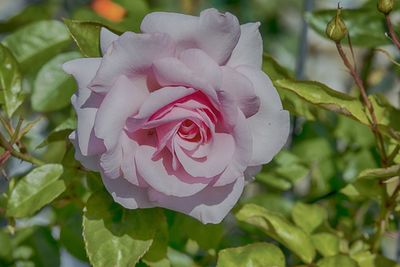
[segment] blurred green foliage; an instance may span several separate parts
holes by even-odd
[[[318,34],[325,38],[325,26],[337,11],[333,8],[302,13],[302,1],[236,0],[187,1],[135,0],[114,0],[126,10],[124,18],[118,22],[108,20],[94,11],[88,0],[63,1],[49,0],[27,5],[0,21],[0,96],[2,128],[1,132],[22,155],[34,155],[36,167],[16,167],[20,162],[11,156],[28,161],[33,159],[9,154],[4,143],[0,149],[0,169],[11,174],[0,179],[0,266],[60,266],[67,254],[76,266],[228,266],[254,266],[387,267],[396,266],[395,257],[387,248],[383,236],[393,239],[398,230],[398,187],[400,172],[400,110],[388,102],[383,93],[389,93],[391,76],[398,82],[398,68],[390,63],[384,67],[378,65],[362,69],[364,80],[368,84],[379,72],[382,77],[369,91],[388,158],[386,164],[382,163],[371,124],[371,118],[360,99],[359,91],[348,84],[347,92],[340,92],[331,86],[311,80],[299,81],[293,75],[297,49],[298,37],[292,26],[305,18],[313,30],[314,37]],[[243,22],[260,20],[265,50],[263,68],[278,90],[284,106],[292,115],[293,129],[287,147],[262,169],[231,214],[220,225],[204,225],[186,215],[160,209],[130,211],[113,202],[103,187],[99,174],[85,171],[74,158],[74,151],[67,137],[76,126],[76,118],[69,103],[76,83],[60,69],[63,62],[82,56],[91,57],[100,56],[99,33],[103,25],[117,33],[125,31],[139,31],[140,22],[148,12],[161,10],[196,14],[207,6],[233,12]],[[353,45],[366,49],[374,55],[376,47],[392,44],[385,34],[386,28],[383,16],[376,9],[376,1],[369,0],[342,11]],[[320,68],[343,69],[342,65],[326,61]],[[292,14],[297,14],[298,21],[291,21]],[[274,59],[271,55],[279,55],[281,60]],[[366,57],[361,63],[368,66]]]

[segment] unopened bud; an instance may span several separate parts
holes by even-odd
[[[394,6],[394,0],[378,0],[378,2],[377,7],[380,12],[386,15],[390,13],[393,10]]]
[[[338,7],[336,15],[331,20],[327,25],[326,31],[326,35],[332,40],[336,42],[338,42],[345,38],[347,34],[347,28],[343,20],[340,15],[341,13],[341,8]]]

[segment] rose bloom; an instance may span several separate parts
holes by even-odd
[[[78,118],[77,130],[70,135],[76,150],[76,158],[88,169],[100,172],[105,186],[116,202],[129,209],[157,207],[163,207],[190,215],[204,223],[219,223],[237,202],[247,181],[251,180],[264,164],[269,162],[285,144],[289,130],[289,113],[283,109],[279,96],[267,75],[261,71],[263,46],[258,23],[239,24],[238,19],[230,13],[219,13],[215,8],[202,11],[199,17],[173,13],[157,12],[146,15],[141,25],[141,33],[126,32],[119,37],[103,27],[100,38],[103,57],[78,59],[66,62],[62,68],[76,79],[79,89],[71,99]]]

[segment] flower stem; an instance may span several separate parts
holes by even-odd
[[[383,206],[380,213],[379,218],[377,222],[377,230],[374,235],[372,239],[372,252],[374,253],[378,252],[383,233],[384,235],[386,228],[386,227],[389,217],[396,205],[396,201],[398,196],[399,196],[400,190],[400,182],[396,187],[394,191],[389,198],[388,198],[384,201]]]
[[[396,46],[400,51],[400,42],[398,37],[395,31],[394,30],[393,25],[391,21],[391,19],[389,15],[385,15],[386,22],[389,32],[389,36],[390,36],[392,41]]]
[[[368,97],[362,80],[356,70],[350,62],[347,57],[340,42],[336,42],[336,46],[345,66],[347,67],[351,74],[356,84],[359,88],[364,105],[367,109],[370,115],[371,119],[371,128],[377,140],[378,145],[378,149],[380,150],[382,164],[385,168],[387,165],[387,158],[383,138],[378,128],[378,124],[374,109],[372,104]]]
[[[11,155],[24,161],[29,162],[35,165],[40,166],[45,164],[46,163],[42,161],[27,154],[24,154],[14,149],[12,145],[7,141],[1,133],[0,134],[0,146],[11,153]]]

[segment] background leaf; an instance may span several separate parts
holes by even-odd
[[[158,227],[158,222],[162,220],[162,215],[158,209],[145,209],[129,210],[125,209],[113,201],[108,193],[104,192],[99,192],[93,194],[87,202],[83,219],[83,233],[87,254],[94,267],[110,266],[121,267],[130,266],[134,266],[143,255],[148,251],[152,244]]]
[[[47,164],[36,168],[19,180],[15,187],[12,190],[9,197],[7,208],[7,216],[15,217],[18,218],[32,215],[37,211],[60,195],[65,189],[65,184],[60,178],[63,172],[63,166],[58,164]]]
[[[219,252],[217,267],[245,267],[249,266],[256,267],[285,267],[285,260],[284,256],[282,252],[279,248],[274,245],[265,243],[254,243],[243,247],[241,247],[224,249]]]
[[[67,29],[61,22],[54,20],[50,20],[46,21],[40,21],[27,25],[8,35],[2,40],[2,44],[9,48],[20,65],[23,72],[31,72],[35,70],[50,59],[56,55],[70,44],[70,38]]]
[[[315,250],[308,235],[302,230],[289,222],[278,214],[273,213],[259,206],[252,204],[246,204],[240,209],[236,215],[236,218],[240,221],[242,221],[258,227],[269,236],[278,241],[287,247],[306,263],[311,263],[315,255]]]
[[[81,57],[80,53],[74,52],[68,52],[66,53],[60,54],[49,61],[41,68],[35,80],[31,100],[33,110],[40,112],[48,112],[58,110],[70,105],[72,94],[77,90],[75,81],[72,77],[63,71],[62,64],[70,60]]]

